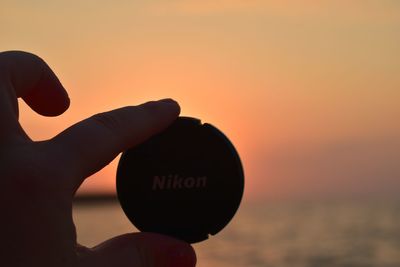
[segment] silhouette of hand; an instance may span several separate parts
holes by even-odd
[[[17,98],[21,97],[34,111],[45,116],[56,116],[62,114],[69,106],[68,95],[55,75],[41,58],[25,52],[2,52],[0,56],[0,180],[1,236],[0,265],[9,267],[20,266],[28,267],[36,266],[123,267],[133,266],[138,267],[159,266],[190,267],[195,265],[196,259],[194,251],[190,245],[166,236],[148,233],[132,233],[116,237],[90,249],[77,244],[76,233],[72,217],[72,200],[76,191],[86,177],[100,170],[122,151],[143,141],[167,127],[181,113],[178,104],[172,100],[155,101],[136,106],[131,106],[95,115],[72,126],[50,140],[37,142],[32,141],[24,131],[18,121],[18,107]]]

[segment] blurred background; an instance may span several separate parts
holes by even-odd
[[[20,121],[34,140],[46,140],[69,126],[95,113],[166,97],[179,101],[184,116],[197,117],[218,127],[232,140],[242,159],[246,177],[246,187],[242,205],[233,221],[221,233],[196,246],[199,267],[216,266],[372,266],[389,267],[400,266],[400,131],[400,1],[386,0],[342,1],[202,0],[153,0],[149,1],[61,0],[0,0],[0,50],[25,50],[41,56],[53,69],[69,92],[72,107],[58,118],[39,117],[20,101]],[[76,202],[74,214],[80,242],[90,246],[114,235],[135,231],[114,199],[117,160],[87,180],[78,193],[85,201]]]

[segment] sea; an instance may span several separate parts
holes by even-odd
[[[219,233],[205,241],[193,245],[197,253],[198,267],[319,267],[400,267],[400,200],[369,200],[284,201],[266,201],[243,204],[229,225]],[[89,246],[93,246],[116,235],[137,231],[124,214],[117,201],[91,201],[74,204],[74,218],[77,229],[79,243]]]

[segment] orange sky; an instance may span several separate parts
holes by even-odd
[[[246,170],[246,198],[263,198],[366,194],[399,193],[400,183],[400,167],[397,160],[400,155],[400,74],[400,2],[392,1],[298,1],[180,1],[50,1],[4,0],[0,9],[0,50],[18,49],[33,52],[43,57],[55,71],[69,92],[72,101],[70,110],[58,118],[41,118],[21,103],[21,122],[33,139],[41,140],[49,138],[68,126],[95,113],[126,105],[137,104],[148,100],[172,97],[180,103],[183,115],[198,117],[217,126],[232,140],[240,154]],[[84,191],[114,191],[116,161],[106,168],[90,178],[84,187]]]

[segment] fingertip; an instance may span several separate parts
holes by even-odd
[[[150,101],[143,104],[144,107],[150,109],[158,111],[159,110],[170,113],[171,115],[176,117],[180,115],[181,110],[180,106],[178,102],[170,98],[166,98],[156,101]]]
[[[169,267],[193,267],[196,265],[197,259],[195,251],[193,247],[188,243],[184,241],[168,236],[155,233],[143,232],[136,234],[147,240],[153,247],[155,252],[158,251],[157,257],[162,260],[159,262],[160,266],[164,264]]]
[[[49,116],[49,117],[61,115],[63,113],[69,108],[70,104],[70,99],[67,92],[56,75],[46,63],[47,62],[42,61],[43,67],[43,73],[40,79],[33,90],[31,90],[29,94],[22,98],[38,113],[44,116]]]
[[[180,244],[170,248],[169,252],[170,266],[179,267],[193,267],[196,265],[197,259],[196,254],[193,248],[190,244],[183,242],[180,243]]]
[[[42,78],[38,82],[34,89],[27,94],[23,97],[24,101],[34,110],[41,115],[51,117],[60,115],[68,109],[70,105],[70,99],[66,91],[56,76],[52,71],[48,69],[51,72],[46,75],[42,75]]]
[[[143,266],[166,267],[195,267],[197,260],[195,252],[191,245],[183,241],[164,235],[153,233],[141,232],[143,233],[132,233],[116,237],[97,246],[92,249],[93,253],[89,259],[93,266],[123,266]]]
[[[8,51],[0,53],[0,58],[5,72],[9,73],[9,78],[17,97],[22,97],[27,104],[35,111],[40,114],[46,116],[57,116],[63,113],[68,109],[70,102],[68,94],[55,74],[42,58],[32,53],[21,51]]]

